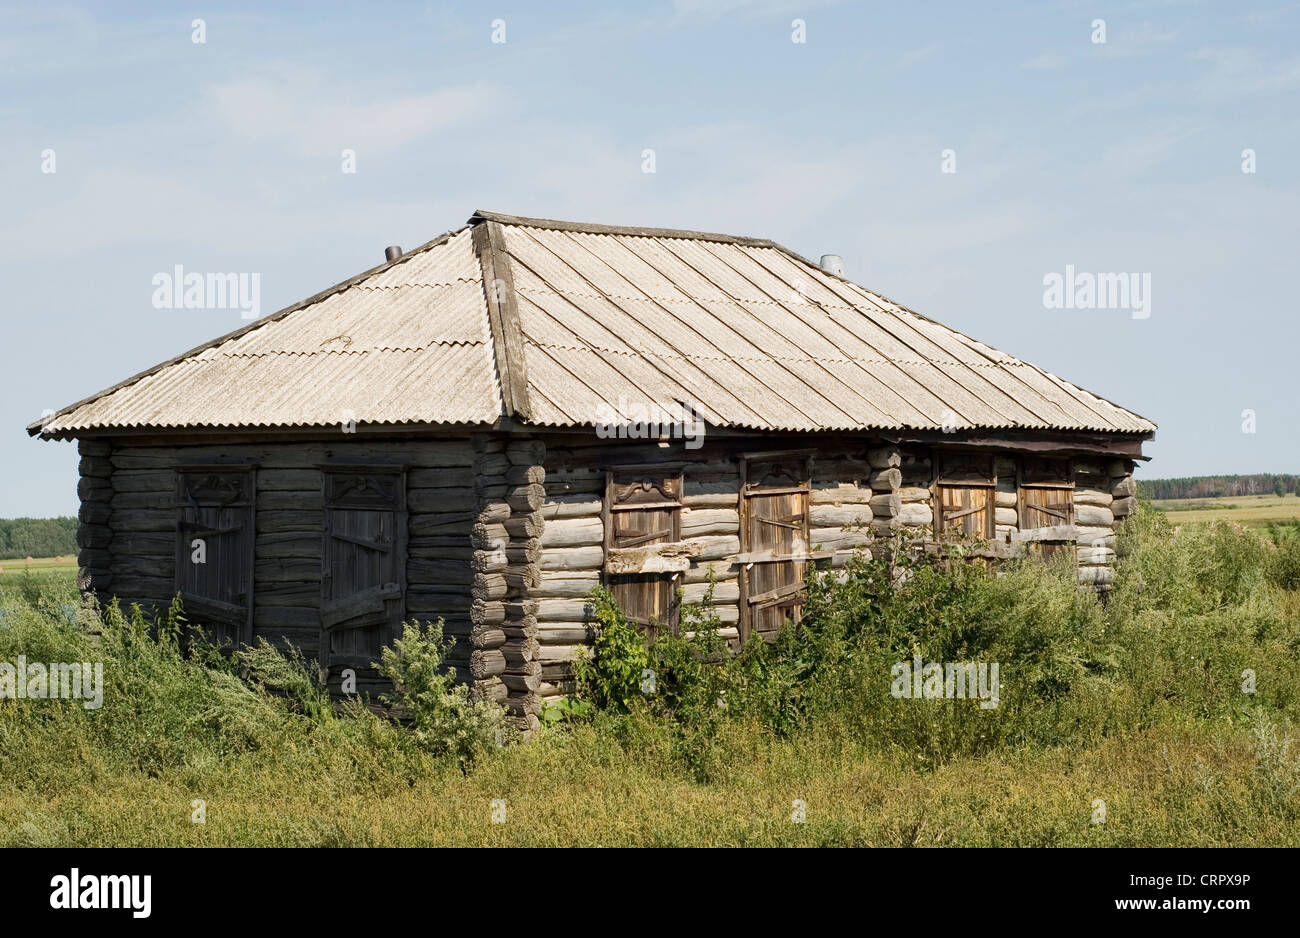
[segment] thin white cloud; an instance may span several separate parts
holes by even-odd
[[[382,87],[358,89],[313,69],[278,66],[258,74],[208,87],[205,97],[215,115],[224,125],[244,139],[260,143],[278,143],[305,155],[351,148],[370,155],[387,153],[437,130],[458,124],[474,115],[488,112],[497,96],[492,87],[481,83],[447,87],[425,93],[386,97]]]

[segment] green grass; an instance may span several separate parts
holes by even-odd
[[[844,584],[819,586],[803,630],[705,674],[727,686],[727,709],[631,705],[584,722],[547,727],[532,743],[495,750],[468,765],[432,754],[414,735],[363,709],[321,710],[296,665],[263,652],[247,677],[213,657],[187,658],[128,617],[80,606],[71,582],[0,581],[0,661],[104,661],[104,708],[89,711],[74,701],[0,700],[0,743],[7,763],[0,793],[0,845],[697,845],[1300,846],[1300,536],[1273,542],[1225,526],[1175,530],[1164,515],[1142,510],[1120,537],[1116,590],[1106,605],[1074,588],[1066,571],[1026,563],[993,578],[976,565],[948,573],[920,566],[902,590],[881,590],[880,566],[855,569]],[[1002,660],[1006,688],[995,712],[962,706],[969,701],[905,701],[889,698],[882,664],[912,645],[946,660]],[[712,700],[679,674],[662,682],[682,701]],[[1257,673],[1257,692],[1242,693],[1242,670]],[[491,823],[494,799],[506,801],[505,824]],[[194,800],[206,801],[206,824],[191,822]],[[1096,800],[1105,801],[1106,823],[1092,823]],[[790,819],[795,800],[805,804],[805,823]]]
[[[77,571],[77,559],[75,554],[61,557],[4,560],[0,561],[0,583],[13,582],[25,576],[33,576],[52,582],[64,581],[70,583],[75,582]]]
[[[1169,513],[1171,520],[1176,524],[1188,523],[1207,523],[1215,521],[1227,521],[1253,527],[1265,526],[1271,523],[1283,523],[1300,522],[1300,498],[1293,494],[1283,496],[1269,495],[1230,496],[1215,498],[1153,500],[1151,504],[1156,508]]]

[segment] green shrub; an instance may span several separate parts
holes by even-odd
[[[394,693],[380,697],[387,705],[401,708],[411,721],[413,735],[420,745],[436,757],[450,757],[463,766],[469,765],[503,743],[503,711],[494,702],[472,698],[468,687],[455,682],[455,668],[442,669],[442,665],[452,641],[443,638],[443,621],[430,623],[403,623],[403,636],[382,650],[382,657],[377,666],[380,673],[394,683]]]
[[[579,697],[590,701],[597,707],[626,713],[641,704],[644,698],[641,689],[649,663],[643,632],[628,622],[612,593],[603,587],[596,587],[588,595],[597,624],[593,645],[590,653],[577,658],[574,663],[575,681]]]

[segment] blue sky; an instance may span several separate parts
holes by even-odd
[[[0,6],[0,275],[5,307],[0,360],[0,517],[76,513],[76,444],[29,440],[27,422],[242,324],[237,311],[154,309],[152,276],[173,269],[259,272],[265,314],[380,262],[384,245],[414,246],[463,223],[475,208],[564,219],[710,230],[772,238],[807,256],[840,253],[851,279],[1153,418],[1160,426],[1146,475],[1300,470],[1294,371],[1300,330],[1292,284],[1300,216],[1296,175],[1300,105],[1300,5],[1168,2],[913,4],[685,0],[637,5],[465,3],[173,7],[133,4]],[[1150,318],[1119,309],[1045,309],[1043,277],[1066,270],[1151,274]],[[341,172],[342,150],[356,151],[356,173]],[[955,150],[956,173],[941,172],[943,150]],[[1242,150],[1255,151],[1256,173],[1242,173]],[[193,18],[204,19],[206,43],[193,43]],[[41,172],[44,150],[54,149],[56,173]],[[655,150],[655,173],[642,172],[644,149]],[[1255,433],[1242,432],[1244,410],[1255,411]],[[806,42],[792,42],[793,20],[803,20]],[[1093,42],[1095,19],[1105,20],[1105,44]],[[491,41],[496,19],[505,21],[505,43]]]

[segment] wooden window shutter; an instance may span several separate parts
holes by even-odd
[[[253,467],[224,465],[205,467],[182,467],[178,473],[176,565],[175,585],[188,620],[203,629],[215,643],[235,647],[252,642],[254,551],[255,476]]]
[[[683,483],[681,469],[658,467],[619,467],[607,471],[605,543],[607,557],[611,549],[647,548],[659,544],[675,543],[680,540],[680,514]],[[629,621],[639,625],[652,639],[658,627],[673,629],[677,627],[676,573],[659,572],[655,573],[618,573],[606,575],[607,584]]]
[[[935,455],[936,473],[934,508],[937,536],[942,540],[960,539],[965,540],[983,539],[990,540],[994,537],[995,484],[993,456],[985,454],[957,453],[940,451]]]
[[[806,595],[804,584],[808,566],[811,457],[805,451],[786,454],[750,454],[742,463],[741,545],[742,563],[740,579],[741,599],[740,635],[742,642],[754,633],[767,638],[774,637],[786,620],[799,622]]]
[[[1020,530],[1071,525],[1074,523],[1074,486],[1071,466],[1068,460],[1033,457],[1026,457],[1021,461],[1018,493],[1019,523]],[[1073,551],[1073,545],[1065,543],[1041,543],[1032,545],[1032,549],[1045,559],[1067,550]]]
[[[321,647],[324,667],[367,669],[380,658],[381,649],[399,637],[405,611],[407,519],[405,473],[402,467],[323,466],[324,537],[321,580]]]

